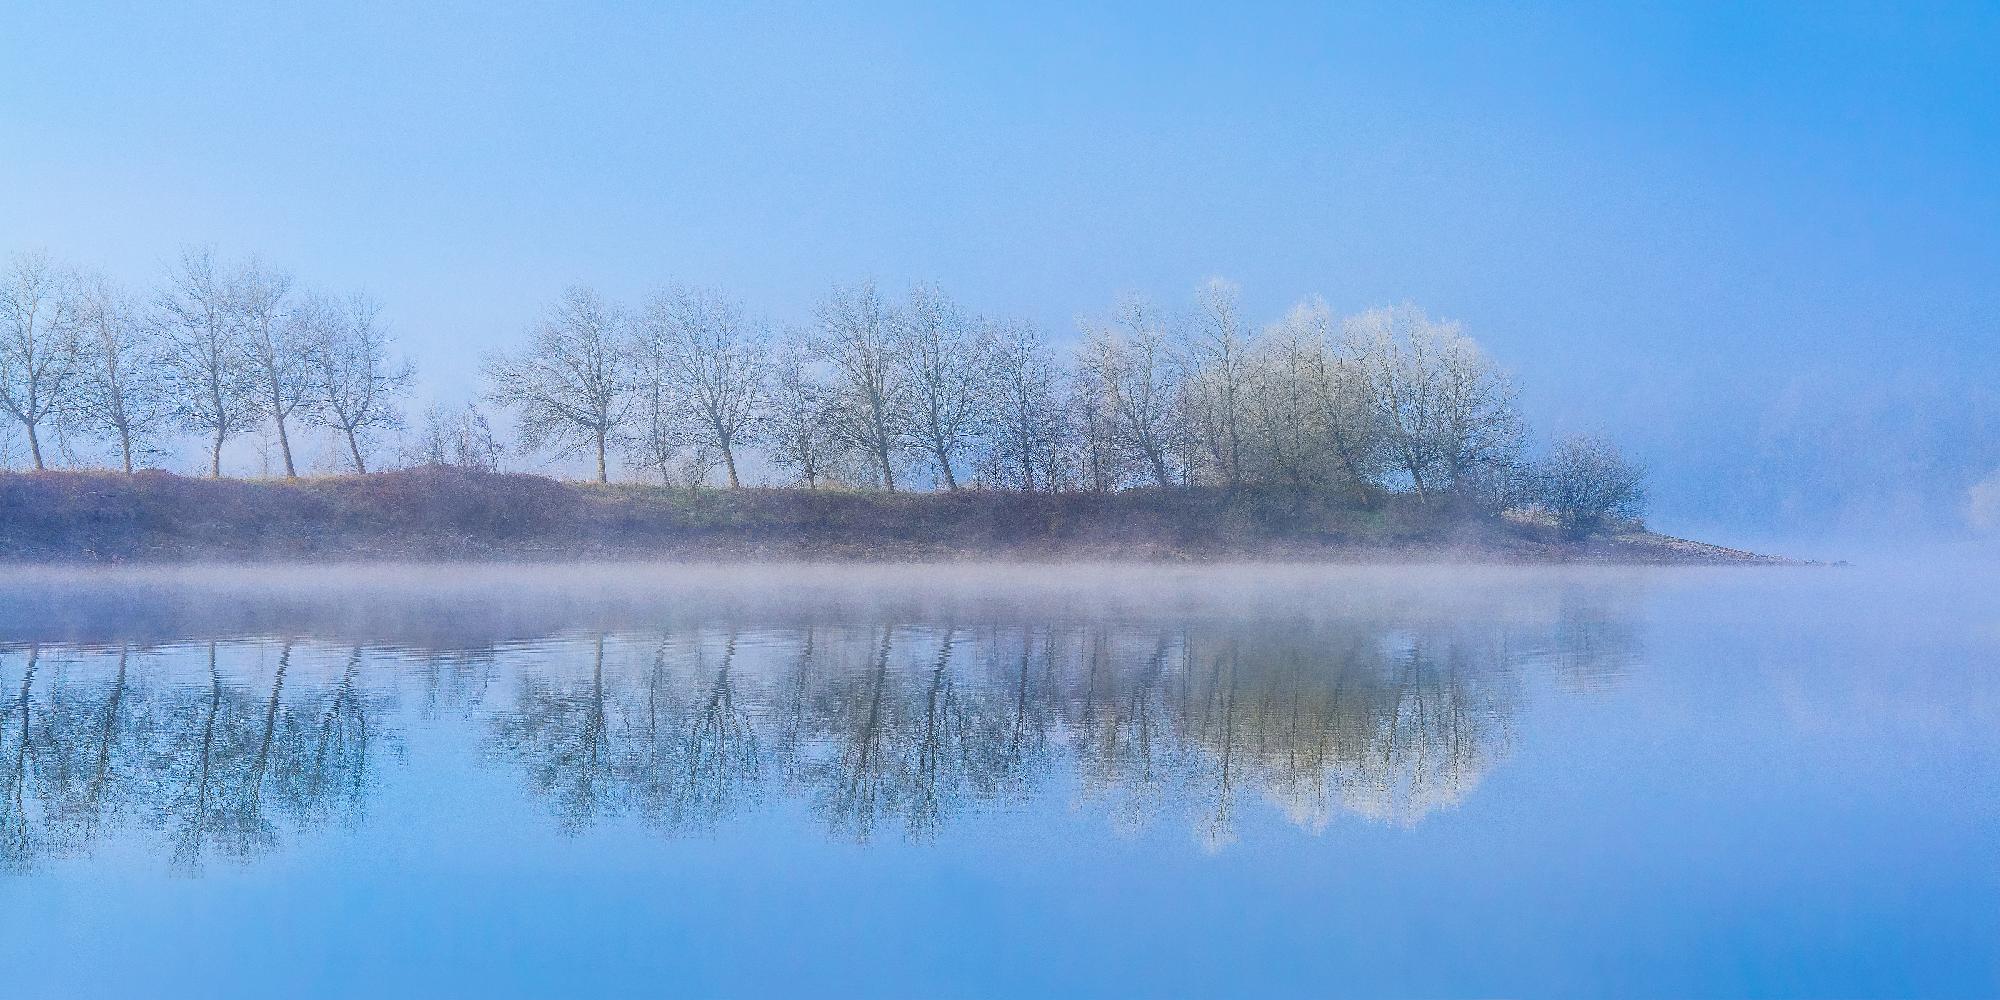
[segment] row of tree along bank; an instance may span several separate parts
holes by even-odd
[[[0,406],[26,439],[33,468],[44,469],[51,432],[72,464],[88,464],[89,445],[102,445],[125,471],[187,434],[203,439],[209,476],[220,478],[225,443],[251,431],[273,435],[286,477],[296,475],[291,436],[302,423],[332,433],[357,473],[391,445],[397,464],[456,464],[497,471],[508,455],[583,457],[608,482],[616,459],[661,484],[699,485],[720,471],[732,487],[745,484],[745,454],[755,451],[785,485],[879,489],[991,487],[1031,493],[1110,493],[1131,488],[1265,490],[1332,495],[1364,508],[1393,493],[1456,508],[1540,508],[1567,532],[1581,536],[1642,514],[1640,473],[1601,438],[1568,438],[1530,462],[1512,380],[1457,326],[1403,305],[1341,318],[1313,297],[1260,329],[1240,316],[1236,286],[1218,279],[1203,284],[1186,310],[1124,296],[1106,314],[1083,318],[1074,346],[1058,346],[1028,321],[976,316],[930,284],[891,300],[870,283],[832,289],[806,324],[777,331],[720,292],[672,286],[631,308],[573,286],[530,328],[525,344],[486,357],[483,400],[512,416],[513,441],[503,441],[476,405],[406,425],[401,408],[412,383],[369,299],[296,290],[289,276],[254,259],[226,264],[201,247],[182,253],[154,293],[141,297],[33,254],[16,257],[0,283]]]

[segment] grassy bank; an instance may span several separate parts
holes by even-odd
[[[1395,495],[1364,506],[1346,498],[1195,490],[1050,495],[978,490],[947,494],[899,494],[791,489],[690,490],[634,485],[580,485],[532,475],[492,475],[429,467],[370,475],[281,480],[203,480],[153,472],[130,476],[91,472],[0,473],[0,560],[60,562],[247,560],[661,558],[704,559],[1107,559],[1462,560],[1524,562],[1728,563],[1766,561],[1750,554],[1636,531],[1573,543],[1541,525],[1483,514],[1444,510]]]

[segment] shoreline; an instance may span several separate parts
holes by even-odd
[[[946,494],[752,487],[741,490],[574,484],[539,476],[432,467],[367,475],[274,480],[206,480],[159,473],[0,473],[0,566],[146,566],[433,563],[466,565],[615,563],[866,564],[933,563],[1195,565],[1238,563],[1361,565],[1803,566],[1819,564],[1630,528],[1581,540],[1565,538],[1531,518],[1425,505],[1404,493],[1355,498],[1270,491],[1137,490],[1108,494],[1052,494],[973,489]]]

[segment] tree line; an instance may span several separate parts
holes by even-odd
[[[482,365],[482,401],[513,416],[513,444],[505,443],[477,404],[406,426],[402,408],[413,382],[368,297],[295,289],[290,276],[253,258],[225,264],[205,247],[185,250],[145,298],[32,253],[16,257],[0,282],[0,407],[26,437],[32,467],[45,468],[48,436],[106,443],[126,471],[182,433],[206,444],[209,476],[220,477],[225,443],[253,430],[273,436],[285,476],[297,475],[291,433],[303,424],[332,433],[356,474],[368,472],[370,449],[394,437],[402,463],[498,467],[509,452],[585,459],[607,483],[616,460],[663,484],[699,485],[717,475],[739,488],[751,452],[785,485],[882,489],[983,487],[1046,492],[1198,487],[1307,490],[1371,502],[1386,492],[1489,508],[1540,506],[1576,535],[1642,512],[1641,474],[1602,438],[1566,438],[1535,463],[1525,459],[1526,430],[1511,379],[1460,326],[1405,304],[1340,317],[1315,296],[1260,328],[1242,316],[1236,285],[1214,278],[1178,309],[1130,295],[1079,321],[1079,339],[1061,346],[1027,320],[977,315],[929,283],[892,299],[870,282],[832,288],[817,304],[808,323],[778,330],[720,291],[673,285],[631,306],[574,285],[537,319],[519,348],[488,354]]]
[[[228,264],[200,247],[188,249],[172,262],[152,294],[140,297],[104,276],[65,267],[38,253],[16,255],[0,279],[0,408],[24,434],[33,470],[47,469],[52,442],[69,452],[74,441],[108,444],[125,473],[164,450],[178,434],[199,435],[206,445],[209,476],[221,477],[223,449],[230,439],[263,427],[273,430],[286,477],[298,474],[290,435],[302,425],[323,427],[341,437],[356,473],[367,472],[366,453],[379,435],[402,427],[401,403],[414,377],[409,366],[393,361],[378,305],[364,294],[344,295],[295,288],[291,276],[254,258]]]

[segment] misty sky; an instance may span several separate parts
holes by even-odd
[[[1604,430],[1652,466],[1658,526],[1751,540],[1788,534],[1962,525],[1965,491],[2000,463],[2000,6],[1906,12],[1879,6],[1682,10],[1432,7],[1199,9],[1150,4],[1088,12],[1016,3],[990,13],[911,7],[751,7],[729,12],[632,7],[361,4],[295,11],[11,2],[0,26],[0,251],[40,247],[141,284],[185,241],[263,254],[308,282],[375,293],[430,391],[449,400],[470,394],[480,352],[510,344],[564,284],[584,279],[627,298],[670,280],[715,284],[741,295],[778,325],[800,322],[832,281],[935,279],[977,311],[1030,315],[1059,337],[1128,288],[1180,303],[1205,275],[1234,277],[1260,320],[1314,291],[1345,311],[1409,299],[1460,321],[1519,376],[1529,417],[1542,432]]]

